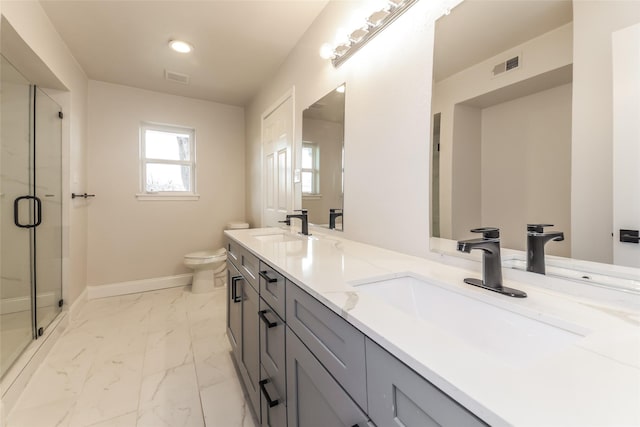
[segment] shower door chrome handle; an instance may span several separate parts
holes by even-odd
[[[14,201],[14,222],[17,227],[24,228],[34,228],[40,225],[42,221],[42,202],[38,197],[34,196],[19,196]],[[35,222],[32,224],[21,224],[19,220],[19,205],[21,200],[34,200],[36,209],[36,213]]]

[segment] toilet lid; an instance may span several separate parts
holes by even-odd
[[[201,260],[212,260],[216,258],[226,258],[226,248],[221,248],[217,250],[211,250],[199,251],[187,254],[184,258],[186,259]]]
[[[237,229],[247,229],[249,228],[249,224],[245,222],[231,222],[227,223],[227,229],[232,229],[230,230]]]

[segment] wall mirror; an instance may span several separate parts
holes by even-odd
[[[344,194],[343,190],[344,168],[344,134],[345,96],[346,86],[342,84],[303,111],[302,138],[302,159],[301,166],[302,208],[308,210],[309,222],[318,225],[343,231],[343,206]]]
[[[611,101],[613,89],[600,95],[608,108],[591,122],[575,115],[592,105],[584,100],[593,98],[592,67],[585,66],[587,54],[583,47],[594,45],[592,28],[595,24],[609,50],[597,60],[611,76],[611,33],[640,21],[640,9],[625,2],[573,2],[569,0],[530,1],[526,0],[465,0],[436,22],[432,102],[432,157],[431,210],[432,250],[456,254],[454,241],[474,237],[470,229],[485,226],[500,227],[505,266],[524,269],[526,265],[526,224],[539,223],[555,224],[548,231],[564,231],[564,241],[547,243],[547,265],[558,263],[559,268],[546,273],[593,281],[597,274],[619,276],[626,285],[640,291],[640,252],[635,252],[635,262],[616,262],[615,249],[618,239],[613,209],[614,200],[615,166],[607,166],[607,157],[603,157],[600,168],[587,167],[585,161],[586,135],[601,132],[609,137],[606,155],[611,163],[613,144],[611,117],[615,99]],[[596,196],[603,183],[598,174],[605,175],[604,197]],[[638,218],[625,226],[637,228],[640,223]],[[559,271],[569,266],[574,277]],[[635,193],[640,193],[640,182],[636,182]],[[584,193],[593,198],[585,204]],[[610,87],[615,85],[609,76]]]

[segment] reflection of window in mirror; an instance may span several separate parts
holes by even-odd
[[[302,191],[303,195],[320,195],[320,176],[319,161],[320,157],[318,144],[310,142],[303,142],[302,147],[302,164],[301,173]]]

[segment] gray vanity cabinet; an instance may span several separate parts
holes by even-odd
[[[288,427],[339,427],[366,426],[369,419],[344,390],[291,330],[287,328],[286,334],[287,346],[287,403]]]
[[[370,339],[339,315],[233,240],[228,242],[227,332],[249,402],[263,427],[362,427],[375,425],[379,427],[486,426],[482,421]]]
[[[227,334],[232,350],[237,362],[240,363],[241,348],[242,320],[242,276],[231,261],[227,259]]]
[[[372,341],[367,338],[366,342],[369,415],[374,423],[379,426],[425,427],[446,426],[464,427],[471,426],[485,426],[485,424],[437,388]]]
[[[259,417],[260,411],[260,389],[259,384],[260,376],[259,319],[259,298],[258,293],[247,279],[247,275],[241,263],[245,256],[244,249],[230,242],[228,246],[233,252],[229,251],[229,256],[227,260],[228,273],[227,300],[227,335],[253,410]]]
[[[261,371],[260,386],[262,397],[262,425],[272,427],[283,427],[287,426],[286,415],[286,378],[285,333],[286,325],[282,319],[261,297],[259,314],[260,320],[260,355]]]
[[[349,394],[356,403],[366,411],[367,407],[366,386],[365,347],[365,338],[363,334],[350,324],[297,286],[291,284],[287,289],[286,302],[287,324],[304,343],[320,362]]]
[[[260,413],[260,390],[259,386],[260,376],[260,369],[259,326],[259,298],[258,293],[252,286],[247,285],[243,287],[242,328],[242,342],[240,372],[243,378],[246,389],[256,415]]]

